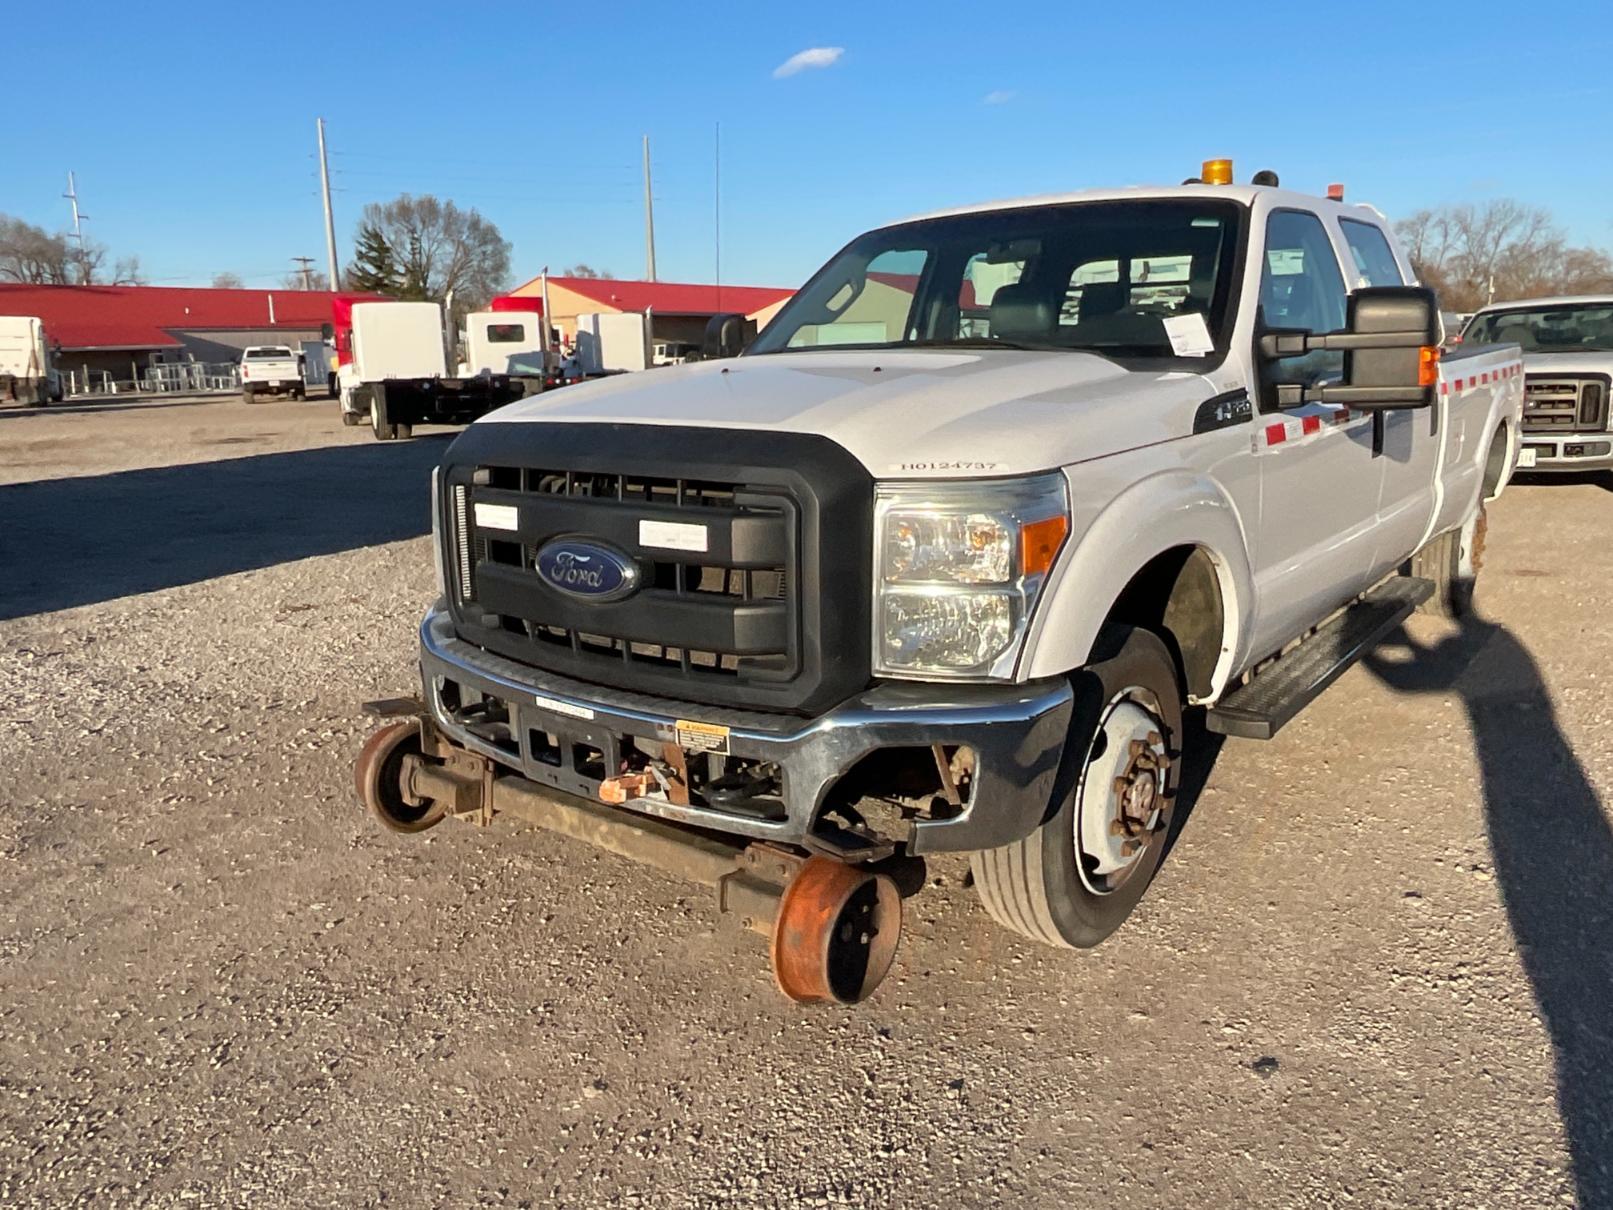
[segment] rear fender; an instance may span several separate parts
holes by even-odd
[[[1079,503],[1076,508],[1074,543],[1061,557],[1045,589],[1031,628],[1020,672],[1027,679],[1064,674],[1086,664],[1101,627],[1128,584],[1154,558],[1175,547],[1198,547],[1210,557],[1220,590],[1224,617],[1222,647],[1206,701],[1218,696],[1238,665],[1252,620],[1253,582],[1243,524],[1233,504],[1212,480],[1190,471],[1173,469],[1139,481],[1117,495],[1083,527]],[[1072,484],[1072,500],[1081,500],[1081,489]]]

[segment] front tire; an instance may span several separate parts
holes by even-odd
[[[1476,510],[1461,527],[1437,536],[1413,556],[1410,567],[1411,575],[1431,580],[1435,587],[1435,593],[1417,609],[1421,612],[1450,620],[1459,620],[1474,615],[1477,607],[1477,579],[1482,566],[1487,530],[1487,511],[1482,500]]]
[[[1173,656],[1158,634],[1129,627],[1109,627],[1099,636],[1095,661],[1075,676],[1076,694],[1057,809],[1035,832],[1020,841],[970,856],[975,886],[983,906],[997,922],[1034,940],[1061,947],[1091,948],[1115,931],[1140,901],[1162,858],[1175,804],[1180,765],[1182,692]]]

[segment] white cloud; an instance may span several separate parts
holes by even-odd
[[[985,95],[982,99],[982,103],[988,105],[1000,105],[1005,104],[1015,99],[1018,94],[1013,90],[993,90]]]
[[[782,79],[806,70],[827,68],[836,63],[844,53],[844,47],[814,47],[800,51],[775,68],[772,74],[775,79]]]

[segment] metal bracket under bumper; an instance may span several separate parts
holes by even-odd
[[[974,782],[961,812],[949,818],[915,821],[908,849],[915,854],[990,849],[1027,836],[1042,821],[1053,790],[1072,708],[1072,690],[1063,677],[1016,685],[951,686],[889,683],[877,686],[814,719],[720,709],[621,691],[560,677],[493,654],[457,638],[449,615],[440,604],[429,612],[420,627],[422,680],[432,718],[451,738],[538,783],[577,793],[576,774],[537,758],[530,734],[547,732],[611,753],[620,735],[662,743],[675,742],[680,721],[727,727],[728,751],[734,756],[775,763],[783,772],[786,818],[775,819],[643,798],[630,800],[627,809],[726,833],[809,847],[813,828],[832,788],[861,758],[880,748],[963,745],[975,751]],[[508,711],[509,742],[500,745],[476,734],[443,705],[442,688],[449,681],[502,703]]]

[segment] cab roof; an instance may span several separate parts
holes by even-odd
[[[1385,217],[1375,208],[1362,202],[1340,201],[1277,186],[1192,184],[1175,186],[1134,186],[1039,195],[955,207],[919,214],[888,225],[1004,210],[1092,202],[1132,200],[1226,198],[1247,206],[1264,196],[1274,205],[1322,211],[1332,207],[1341,212],[1362,212],[1382,222]]]

